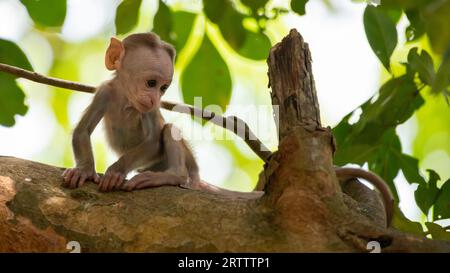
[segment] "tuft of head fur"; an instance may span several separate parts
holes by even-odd
[[[176,55],[176,51],[174,47],[170,44],[160,39],[158,35],[152,32],[146,33],[140,33],[132,34],[128,36],[122,41],[125,49],[125,52],[129,52],[134,48],[142,46],[148,47],[152,49],[161,48],[165,50],[169,55],[173,62]]]

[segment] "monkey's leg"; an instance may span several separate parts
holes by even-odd
[[[251,199],[260,197],[265,193],[261,192],[242,192],[232,191],[217,187],[200,180],[198,173],[198,168],[189,148],[181,137],[180,132],[176,128],[169,124],[164,127],[162,135],[165,157],[164,162],[168,168],[163,172],[146,171],[135,176],[122,187],[125,190],[130,191],[134,189],[141,189],[166,185],[176,186],[180,186],[184,188],[192,189],[210,192],[231,197]]]
[[[162,186],[166,185],[177,186],[186,182],[182,177],[170,173],[164,172],[158,172],[146,171],[135,176],[123,185],[122,189],[129,191],[136,189],[141,189],[145,188]]]
[[[100,191],[110,191],[116,189],[120,189],[124,182],[126,175],[130,171],[148,163],[156,160],[160,157],[161,147],[157,141],[149,139],[136,146],[125,153],[113,164],[109,167],[105,173],[105,175],[100,178],[100,181],[98,186]]]
[[[184,188],[198,190],[218,194],[224,196],[236,198],[254,199],[262,196],[265,193],[261,191],[246,192],[242,192],[232,191],[217,187],[207,183],[203,181],[194,182],[190,183],[186,183],[185,178],[166,172],[158,172],[146,171],[142,173],[135,176],[129,181],[122,186],[123,190],[129,191],[147,188],[167,185],[174,186],[181,186]]]
[[[188,183],[188,171],[186,165],[186,160],[188,151],[185,147],[179,131],[170,124],[166,124],[162,131],[162,136],[164,159],[160,166],[166,167],[164,171],[145,171],[135,176],[122,187],[123,189],[127,190],[140,189],[149,187],[153,187],[165,185],[180,185]]]

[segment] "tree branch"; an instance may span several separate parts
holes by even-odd
[[[24,160],[0,156],[0,251],[17,252],[43,251],[50,252],[64,252],[67,242],[76,241],[80,243],[83,252],[249,252],[333,252],[366,251],[368,242],[375,241],[379,242],[383,252],[450,252],[450,242],[432,240],[387,229],[367,214],[368,202],[352,195],[343,195],[334,172],[332,161],[334,147],[330,130],[321,127],[319,111],[312,73],[310,53],[300,34],[294,30],[270,51],[269,63],[269,76],[272,87],[273,105],[280,105],[280,139],[278,151],[269,157],[262,176],[268,184],[265,194],[257,199],[248,199],[218,195],[200,191],[191,191],[175,187],[161,187],[128,193],[114,192],[106,194],[98,192],[93,184],[89,183],[82,188],[72,190],[61,188],[61,177],[62,169]],[[202,117],[212,121],[231,121],[236,128],[241,121],[235,117],[226,118],[188,106],[164,102],[163,108]]]
[[[14,75],[18,77],[27,79],[36,82],[57,87],[78,91],[89,93],[94,93],[96,89],[95,87],[74,82],[64,80],[45,76],[41,74],[6,64],[0,63],[0,71],[8,73]]]
[[[167,110],[192,115],[190,116],[201,118],[231,131],[243,139],[250,148],[266,163],[272,153],[255,135],[244,121],[234,116],[224,117],[215,113],[194,107],[190,105],[177,103],[166,101],[161,101],[161,107]],[[20,68],[6,64],[0,63],[0,71],[7,73],[36,82],[62,88],[89,93],[93,93],[96,91],[96,87],[79,83],[46,76]]]

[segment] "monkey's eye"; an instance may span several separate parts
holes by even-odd
[[[160,90],[162,90],[160,91],[164,93],[167,89],[169,87],[167,85],[163,85]]]
[[[148,80],[147,82],[147,86],[151,88],[156,86],[157,85],[157,81],[155,80]]]

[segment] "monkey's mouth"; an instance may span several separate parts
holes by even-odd
[[[136,106],[136,109],[140,112],[142,113],[149,112],[152,110],[153,110],[153,103],[149,102],[147,103],[146,101],[145,103],[140,101],[139,100]]]

